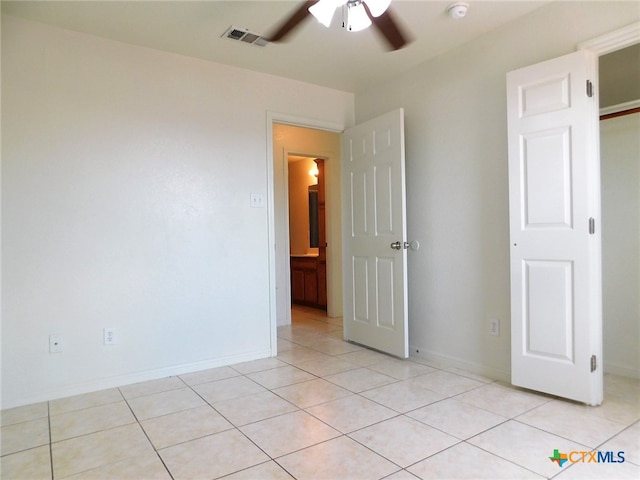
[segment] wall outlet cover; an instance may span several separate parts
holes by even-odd
[[[115,329],[111,328],[104,328],[103,333],[104,345],[112,345],[116,344],[116,338]]]
[[[50,335],[49,336],[49,352],[52,353],[61,353],[63,350],[63,338],[61,335],[57,334],[52,334]]]
[[[490,322],[490,334],[494,336],[499,336],[500,332],[500,323],[498,319],[491,319]]]

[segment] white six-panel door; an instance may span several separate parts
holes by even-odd
[[[595,405],[602,402],[602,343],[599,162],[597,120],[598,116],[596,59],[585,50],[511,72],[507,76],[511,254],[512,384]]]
[[[345,339],[403,358],[408,356],[406,237],[404,148],[404,111],[399,109],[347,130],[343,135],[342,179],[343,189],[344,327]]]

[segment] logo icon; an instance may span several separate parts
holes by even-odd
[[[554,453],[552,457],[548,457],[552,462],[556,462],[560,468],[561,467],[568,461],[568,459],[567,454],[561,453],[560,453],[558,449],[554,449]]]
[[[567,462],[572,464],[577,463],[625,463],[625,451],[620,451],[616,452],[612,451],[571,451],[568,453],[560,453],[559,449],[554,449],[553,456],[547,457],[553,462],[557,463],[560,468]]]

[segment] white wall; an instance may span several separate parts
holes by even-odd
[[[601,167],[603,228],[602,239],[603,275],[603,311],[604,361],[605,371],[640,378],[640,172],[640,113],[600,121],[601,143]]]
[[[267,112],[278,112],[340,124],[353,123],[353,96],[346,93],[53,28],[3,15],[2,32],[2,408],[270,355],[271,351],[268,252],[268,208],[250,208],[250,193],[272,195],[267,159],[271,157]],[[48,335],[63,335],[64,352],[48,354]],[[118,345],[102,346],[102,328],[116,328]]]
[[[356,121],[360,122],[399,107],[405,107],[408,231],[409,240],[418,239],[422,245],[418,252],[409,252],[409,336],[412,353],[438,359],[447,359],[458,365],[505,380],[510,378],[509,226],[507,160],[505,75],[509,71],[574,51],[577,44],[637,21],[640,13],[635,2],[554,2],[474,42],[426,63],[393,81],[356,95]],[[497,338],[489,335],[489,318],[501,320],[501,334]]]

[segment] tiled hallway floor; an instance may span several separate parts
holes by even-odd
[[[417,359],[402,361],[341,341],[342,323],[311,309],[295,308],[293,325],[279,328],[279,357],[188,374],[2,411],[1,479],[217,479],[394,479],[497,479],[554,478],[561,479],[640,479],[640,382],[606,374],[604,405],[593,408],[521,390],[468,373]],[[556,449],[560,453],[599,451],[618,462],[588,462],[592,457],[585,453],[584,462],[567,462],[561,467],[549,459]],[[574,453],[572,460],[583,458]]]

